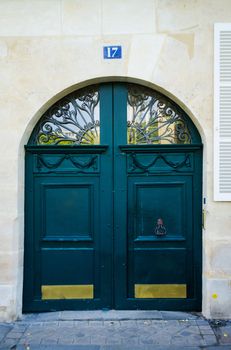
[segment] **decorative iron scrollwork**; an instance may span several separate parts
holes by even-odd
[[[168,166],[176,171],[180,170],[183,166],[190,167],[191,165],[190,160],[190,156],[189,154],[185,155],[185,158],[180,162],[173,162],[169,160],[164,156],[160,154],[160,155],[155,156],[153,160],[148,164],[146,165],[142,163],[138,160],[136,155],[135,153],[131,153],[130,156],[132,160],[132,171],[133,171],[138,168],[144,172],[149,172],[149,169],[152,168],[159,159],[163,160]]]
[[[157,221],[155,229],[155,235],[158,236],[165,236],[167,233],[166,229],[164,225],[163,220],[162,218],[158,218]]]
[[[96,164],[97,156],[93,156],[89,157],[88,161],[84,162],[77,161],[74,157],[68,154],[61,157],[54,163],[52,163],[44,159],[45,158],[41,155],[38,155],[37,158],[37,168],[40,169],[43,167],[48,168],[46,169],[52,170],[56,169],[62,164],[64,160],[70,160],[70,161],[74,166],[75,167],[81,171],[84,172],[84,170],[88,169],[91,167],[95,168]]]
[[[99,144],[100,136],[99,101],[99,93],[97,87],[93,86],[93,87],[70,94],[58,102],[49,109],[41,119],[36,131],[34,143],[38,145],[60,145],[89,144]]]
[[[128,118],[127,122],[128,134],[128,144],[191,144],[192,140],[189,131],[184,113],[170,100],[165,97],[161,94],[140,86],[132,84],[128,84]]]

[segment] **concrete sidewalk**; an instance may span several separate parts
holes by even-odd
[[[4,323],[0,323],[0,349],[8,350],[12,349],[23,350],[49,350],[53,349],[62,350],[66,349],[85,350],[149,350],[153,349],[158,350],[166,349],[171,350],[185,349],[189,350],[204,349],[231,349],[231,321],[210,321],[206,320],[199,314],[176,312],[152,311],[112,311],[68,311],[23,315],[22,319],[16,322],[10,324]]]

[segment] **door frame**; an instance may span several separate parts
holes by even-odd
[[[116,262],[119,249],[121,248],[121,241],[118,239],[114,241],[115,247],[114,251],[115,267],[116,265],[115,272],[115,276],[118,272],[117,269],[121,269],[120,270],[121,273],[123,271],[123,267],[118,267]],[[119,192],[123,195],[123,187],[124,183],[123,182],[119,183],[115,180],[120,177],[118,177],[117,171],[120,167],[118,165],[115,170],[115,175],[114,173],[115,181],[115,188],[117,188]],[[120,140],[121,134],[121,130],[115,130],[115,134],[114,136],[115,140]],[[126,159],[123,154],[121,157],[119,155],[117,159],[120,164],[121,164],[121,162],[125,164]],[[120,225],[116,224],[115,225],[115,231],[119,231],[122,225],[124,228],[125,223],[120,221]],[[116,204],[114,208],[115,210],[115,215],[118,219],[118,209],[120,209],[121,211],[121,207],[118,208],[118,204],[116,207]],[[118,148],[120,144],[122,143],[118,142],[113,146]],[[202,271],[202,263],[201,261],[200,267],[200,271]],[[114,109],[118,108],[119,109],[120,107],[116,105]],[[201,157],[201,165],[202,163],[203,156],[202,156]],[[201,169],[201,180],[202,178],[202,167]],[[202,245],[202,239],[201,237],[201,241],[200,248]],[[114,278],[112,278],[112,286],[113,284]],[[107,123],[110,123],[109,117]],[[122,242],[123,246],[126,242]],[[202,148],[201,149],[201,155],[202,155]],[[161,146],[161,149],[163,149],[163,146]],[[200,208],[202,205],[202,200],[201,203]],[[200,212],[200,218],[201,216],[201,210]],[[120,97],[123,98],[122,94]],[[116,202],[119,203],[118,199]],[[103,145],[103,141],[102,139],[102,143]],[[110,98],[109,95],[108,98]],[[118,114],[121,115],[121,113]],[[121,308],[123,308],[122,305]],[[201,252],[201,247],[200,250]]]

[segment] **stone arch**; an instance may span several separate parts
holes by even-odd
[[[56,102],[68,94],[76,90],[86,87],[90,85],[103,83],[108,82],[127,82],[142,85],[149,88],[157,91],[168,97],[178,105],[181,107],[184,112],[188,115],[200,134],[203,143],[205,143],[205,136],[201,125],[198,118],[194,115],[182,101],[170,92],[159,86],[155,84],[141,79],[124,77],[104,77],[100,78],[90,79],[76,84],[66,88],[52,97],[46,102],[43,105],[31,119],[28,124],[21,138],[19,154],[20,162],[19,177],[21,186],[20,187],[21,194],[19,197],[19,204],[21,208],[22,204],[21,197],[24,202],[24,197],[23,193],[24,189],[24,173],[22,169],[24,162],[24,156],[23,147],[27,143],[32,131],[39,120],[46,110],[50,107]],[[19,285],[22,278],[22,276],[19,276]]]

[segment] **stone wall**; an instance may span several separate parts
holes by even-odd
[[[230,261],[231,241],[231,202],[213,202],[213,23],[230,21],[231,0],[62,0],[0,0],[0,114],[1,125],[0,134],[1,143],[0,194],[0,320],[9,320],[20,317],[22,305],[24,214],[24,147],[35,124],[46,109],[53,103],[68,92],[93,82],[117,80],[137,82],[160,90],[180,104],[190,116],[201,134],[204,145],[204,171],[203,188],[206,199],[206,221],[203,233],[203,314],[208,317],[231,318],[231,265]],[[102,56],[102,46],[107,45],[122,45],[124,57],[120,60],[104,60]]]

